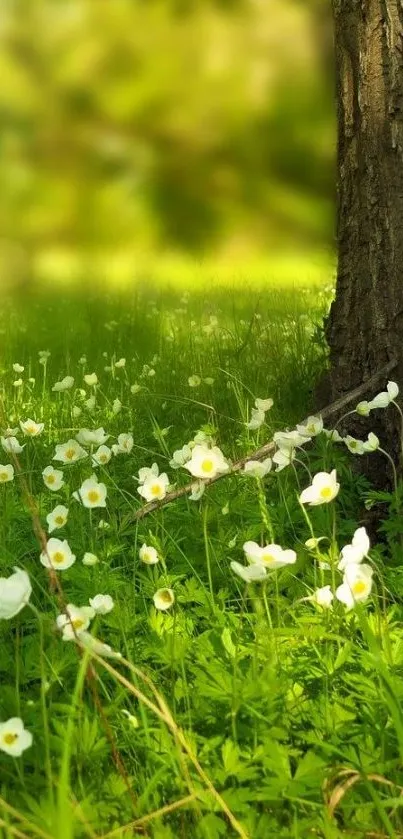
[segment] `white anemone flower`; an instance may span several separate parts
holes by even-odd
[[[65,443],[56,445],[53,460],[59,461],[66,464],[70,463],[74,463],[81,459],[87,457],[87,453],[77,441],[72,438]]]
[[[130,454],[133,448],[134,442],[132,433],[121,433],[117,439],[117,444],[112,445],[112,450],[114,455],[125,454]]]
[[[323,431],[325,435],[331,442],[336,443],[344,442],[344,438],[340,435],[339,431],[335,428],[336,429],[323,429]]]
[[[85,552],[82,561],[83,565],[90,567],[94,566],[99,563],[99,558],[93,553],[89,552]]]
[[[93,608],[95,613],[99,615],[105,615],[112,611],[114,607],[114,602],[111,596],[107,594],[98,594],[89,599],[90,606]]]
[[[272,467],[272,462],[271,458],[267,458],[262,461],[250,460],[245,463],[243,471],[245,474],[262,479],[269,473]]]
[[[4,722],[0,723],[0,750],[13,757],[20,757],[25,750],[31,747],[33,740],[32,734],[24,728],[24,723],[20,717],[13,717]]]
[[[44,429],[44,423],[37,423],[29,418],[25,421],[20,421],[20,427],[25,436],[35,437],[41,434]]]
[[[122,403],[117,397],[113,402],[112,407],[112,411],[114,415],[116,415],[121,411],[122,407]]]
[[[95,445],[99,446],[105,444],[108,439],[109,435],[105,431],[103,427],[92,430],[85,428],[80,429],[76,436],[76,440],[83,446],[87,447]]]
[[[24,366],[23,366],[18,363],[14,363],[12,366],[13,371],[17,373],[21,373],[24,372],[25,368]]]
[[[305,489],[300,495],[299,500],[301,504],[308,504],[311,506],[315,506],[331,502],[337,495],[341,486],[337,481],[337,475],[334,468],[330,473],[324,472],[320,472],[315,475],[310,486]]]
[[[262,581],[267,576],[267,572],[265,566],[257,564],[252,564],[248,566],[244,566],[236,561],[231,561],[230,566],[234,573],[247,583]]]
[[[117,361],[115,363],[115,368],[121,369],[125,367],[126,363],[126,358],[122,357]]]
[[[188,378],[188,385],[193,388],[199,387],[201,383],[201,377],[197,375],[193,375]]]
[[[365,527],[360,527],[355,532],[351,543],[342,548],[340,555],[340,560],[338,566],[339,571],[344,571],[348,564],[360,564],[364,558],[366,558],[370,549],[370,541]]]
[[[399,388],[396,382],[390,380],[387,384],[387,391],[391,401],[395,400],[399,394]]]
[[[340,602],[344,603],[348,610],[352,609],[358,602],[365,602],[370,595],[372,588],[372,583],[373,569],[368,564],[351,564],[346,566],[343,578],[343,583],[336,589],[336,597]]]
[[[14,573],[7,578],[0,577],[0,619],[11,619],[19,613],[29,601],[32,591],[29,575],[22,569],[15,567]]]
[[[165,611],[172,607],[175,601],[175,596],[173,590],[169,588],[162,588],[157,590],[153,596],[154,605],[157,610],[161,611]]]
[[[162,500],[166,495],[169,484],[169,479],[166,473],[157,476],[153,475],[147,477],[143,484],[138,487],[138,493],[148,502],[155,500]]]
[[[302,446],[308,442],[308,438],[297,430],[290,431],[283,431],[275,432],[272,439],[279,449],[283,451],[288,451]]]
[[[141,484],[145,482],[149,477],[154,476],[159,476],[159,468],[157,463],[153,463],[151,467],[143,467],[139,469],[138,474],[138,478],[134,478]]]
[[[86,479],[82,484],[79,490],[73,493],[73,497],[77,500],[81,501],[85,507],[90,508],[106,507],[107,490],[105,484],[98,481],[97,475],[93,474],[90,478]]]
[[[92,464],[95,466],[104,466],[108,464],[112,456],[112,452],[110,448],[105,445],[101,445],[92,455]]]
[[[66,570],[72,566],[76,561],[76,557],[72,552],[67,540],[62,540],[52,537],[47,541],[46,551],[42,551],[40,555],[40,561],[43,566],[47,568],[51,568],[55,570]]]
[[[331,608],[334,597],[330,585],[326,585],[315,590],[311,596],[306,599],[325,609]]]
[[[5,452],[13,454],[18,454],[22,452],[25,444],[21,445],[15,436],[9,436],[0,438],[2,447]]]
[[[216,477],[216,475],[229,471],[229,465],[226,461],[223,454],[219,448],[215,446],[209,448],[204,445],[195,445],[192,451],[192,455],[190,459],[184,466],[194,477],[201,479],[210,479]]]
[[[66,612],[57,616],[56,623],[57,627],[62,633],[62,637],[64,641],[74,641],[76,636],[80,637],[80,633],[88,629],[91,621],[95,615],[95,610],[91,607],[78,607],[73,604],[66,605]]]
[[[189,445],[184,445],[181,449],[175,450],[169,464],[173,469],[177,469],[184,466],[187,461],[191,458],[192,451]]]
[[[261,411],[265,413],[271,409],[273,405],[273,399],[271,398],[262,399],[260,398],[256,398],[255,401],[255,406],[258,411]]]
[[[251,416],[250,420],[246,423],[246,427],[250,430],[257,430],[262,426],[265,421],[265,412],[256,408],[252,408],[251,412]]]
[[[97,375],[94,371],[93,373],[84,375],[84,382],[89,386],[94,386],[98,384],[98,379]]]
[[[296,552],[290,549],[283,549],[280,545],[274,544],[269,544],[262,547],[255,542],[251,541],[247,541],[243,546],[246,557],[249,563],[255,565],[261,565],[269,570],[278,568],[295,563],[297,559]]]
[[[9,464],[5,465],[0,463],[0,483],[5,483],[14,480],[14,469],[13,465]]]
[[[68,508],[63,505],[58,505],[46,516],[46,520],[48,525],[48,532],[51,533],[56,529],[64,527],[67,522],[68,516]]]
[[[122,658],[122,653],[113,650],[111,646],[103,642],[91,635],[91,633],[85,630],[80,630],[78,637],[79,643],[94,654],[104,658]]]
[[[365,400],[358,403],[355,410],[358,415],[366,417],[369,416],[371,410],[370,403]]]
[[[387,408],[391,401],[390,395],[387,391],[383,391],[376,395],[373,400],[369,401],[369,406],[370,410],[380,408]]]
[[[52,388],[52,392],[62,392],[68,390],[72,388],[74,384],[74,378],[71,376],[66,376],[61,380],[56,382]]]
[[[313,437],[318,435],[322,432],[323,428],[323,419],[319,416],[309,416],[307,420],[303,424],[299,424],[296,426],[297,430],[302,436],[307,437]]]
[[[352,435],[348,435],[344,438],[344,442],[351,453],[361,455],[363,455],[365,452],[364,442],[351,436]]]
[[[156,564],[158,563],[160,558],[157,551],[155,547],[149,546],[144,542],[139,551],[139,557],[142,562],[149,565]]]
[[[379,439],[373,432],[369,432],[367,439],[367,441],[364,441],[364,451],[368,453],[376,451],[380,447],[380,443]]]
[[[52,465],[48,465],[42,472],[43,481],[48,488],[52,491],[57,491],[64,485],[63,474],[62,470],[56,470]]]
[[[295,449],[291,449],[287,450],[279,449],[275,452],[272,459],[276,466],[276,472],[282,471],[285,468],[295,459],[296,455]]]

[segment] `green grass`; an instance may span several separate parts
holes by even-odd
[[[372,504],[386,500],[391,509],[382,544],[369,552],[376,580],[370,600],[348,613],[340,603],[326,611],[304,599],[320,584],[340,584],[340,573],[320,569],[318,558],[337,565],[338,552],[361,523],[369,487],[351,474],[351,457],[344,447],[329,445],[323,434],[301,452],[297,467],[269,473],[262,484],[242,474],[222,478],[196,502],[184,497],[137,521],[134,515],[142,504],[133,475],[155,461],[179,487],[189,479],[187,471],[170,467],[171,456],[201,429],[212,434],[227,459],[234,461],[270,439],[275,430],[292,427],[309,413],[313,384],[326,359],[320,327],[331,293],[316,286],[266,289],[198,287],[184,297],[182,291],[143,284],[131,294],[115,292],[96,296],[84,286],[69,292],[44,290],[4,304],[0,320],[2,429],[29,417],[45,424],[42,435],[29,440],[19,458],[22,475],[0,487],[1,575],[8,577],[16,565],[29,573],[33,589],[30,602],[16,618],[0,621],[0,721],[19,715],[33,735],[33,746],[16,759],[0,751],[0,834],[10,837],[154,837],[158,839],[213,839],[239,835],[256,838],[400,836],[403,830],[401,810],[403,723],[401,711],[403,650],[400,597],[399,499],[372,495]],[[44,486],[41,471],[52,462],[55,446],[75,436],[80,428],[104,426],[110,445],[123,432],[133,433],[133,450],[94,470],[88,457],[72,465],[53,464],[64,472],[65,486],[53,494]],[[83,606],[98,593],[112,595],[115,609],[91,622],[91,633],[124,655],[126,662],[84,655],[74,642],[63,641],[54,624],[65,603]],[[243,562],[244,541],[266,542],[271,528],[279,545],[297,551],[297,562],[248,587],[230,569],[230,561]],[[42,528],[56,503],[69,507],[68,525],[51,536],[67,540],[77,560],[68,570],[56,572],[57,586],[41,563],[30,504],[34,500]],[[310,483],[309,473],[336,468],[342,489],[334,503],[308,509],[309,525],[297,496]],[[107,488],[107,508],[88,510],[71,496],[95,470]],[[262,429],[250,432],[245,426],[256,397],[275,399]],[[174,590],[176,604],[165,613],[154,608],[153,594],[163,586]],[[158,549],[160,563],[146,566],[138,557],[143,542]],[[327,538],[320,556],[304,547],[311,529]],[[65,393],[52,393],[52,385],[66,375],[74,376],[75,386]],[[81,563],[85,552],[96,553],[100,562],[92,567]],[[96,371],[98,388],[84,385],[83,375]],[[39,363],[38,351],[51,351],[46,367]],[[95,408],[89,410],[84,402],[95,392]],[[191,375],[203,379],[198,387],[188,386]],[[113,367],[120,357],[127,358],[123,369]],[[25,368],[21,375],[11,368],[16,362]],[[122,403],[118,414],[112,410],[116,398]],[[3,452],[2,463],[14,461]]]

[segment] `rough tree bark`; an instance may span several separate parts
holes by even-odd
[[[338,106],[338,266],[336,294],[326,326],[326,335],[330,349],[330,399],[335,399],[358,385],[385,364],[395,358],[397,363],[391,378],[403,385],[403,0],[333,0],[337,102]],[[376,412],[377,428],[397,458],[397,416],[392,412]],[[372,416],[367,429],[373,427]]]

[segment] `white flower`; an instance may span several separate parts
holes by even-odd
[[[18,379],[13,382],[13,386],[16,388],[18,388],[22,386],[23,385],[23,381],[20,377],[20,379]]]
[[[76,437],[77,441],[82,445],[88,447],[93,445],[97,445],[97,446],[105,444],[109,436],[101,426],[100,428],[93,430],[85,428],[80,429]]]
[[[205,377],[203,380],[203,382],[209,386],[212,386],[214,383],[214,379],[211,377]]]
[[[261,479],[267,475],[270,470],[272,466],[272,461],[270,457],[262,461],[250,460],[246,462],[243,469],[244,473]]]
[[[4,451],[8,453],[18,454],[22,452],[25,445],[25,443],[22,447],[15,436],[9,436],[7,437],[1,437],[1,444]]]
[[[169,464],[172,468],[177,469],[184,466],[187,461],[191,458],[192,451],[189,445],[184,445],[181,449],[175,450]]]
[[[115,455],[124,454],[128,454],[132,451],[134,443],[132,433],[121,433],[117,439],[117,444],[112,445],[112,450]]]
[[[29,601],[32,590],[29,576],[26,571],[15,567],[14,572],[9,578],[0,577],[0,619],[11,619],[19,613]]]
[[[106,507],[106,502],[107,490],[105,484],[99,482],[97,477],[94,473],[92,476],[84,481],[78,491],[73,493],[73,497],[77,500],[81,501],[85,507],[90,508]]]
[[[248,566],[244,566],[239,563],[235,561],[231,561],[230,566],[233,571],[236,574],[247,583],[264,580],[263,579],[267,576],[267,572],[265,566],[257,564],[252,564]]]
[[[24,366],[23,366],[18,363],[14,363],[12,366],[14,372],[16,373],[20,373],[24,372]]]
[[[297,430],[300,434],[304,436],[311,437],[316,436],[322,432],[323,428],[323,421],[321,417],[313,416],[309,416],[305,423],[296,426]]]
[[[262,565],[268,569],[273,569],[296,563],[297,557],[295,551],[288,549],[283,549],[280,545],[274,544],[270,544],[260,547],[256,542],[248,541],[242,546],[249,564],[257,565]]]
[[[35,437],[42,433],[44,427],[44,423],[36,423],[33,419],[28,419],[25,421],[20,421],[20,425],[21,429],[26,436]]]
[[[317,538],[314,537],[307,539],[304,544],[310,550],[316,550],[322,540],[326,539],[326,537],[319,537]]]
[[[112,454],[111,449],[105,445],[100,445],[97,451],[92,454],[92,463],[94,466],[105,465],[110,461]]]
[[[14,717],[7,720],[6,722],[0,723],[0,750],[13,757],[20,757],[22,753],[32,745],[33,737],[31,733],[25,729],[22,719],[18,717]]]
[[[388,391],[383,391],[385,392],[381,392],[374,397],[374,399],[369,402],[369,410],[380,408],[384,408],[388,407],[391,401]]]
[[[138,487],[138,493],[148,502],[154,500],[162,500],[166,495],[167,489],[169,485],[169,479],[166,473],[163,473],[158,476],[152,475],[146,478],[143,484]]]
[[[92,396],[86,400],[84,404],[89,412],[93,412],[95,408],[96,400],[95,401],[95,396]]]
[[[262,426],[265,421],[265,415],[264,411],[254,408],[252,408],[251,412],[251,416],[250,420],[246,423],[246,427],[250,430],[257,430]]]
[[[196,502],[200,500],[203,495],[205,491],[205,484],[203,480],[198,481],[191,484],[191,494],[188,496],[190,500]]]
[[[106,644],[93,636],[85,630],[81,630],[78,635],[78,639],[81,645],[95,654],[101,657],[108,658],[121,658],[122,654],[113,650],[110,645]]]
[[[175,601],[175,596],[173,590],[169,588],[162,588],[157,590],[153,596],[154,604],[157,610],[163,611],[167,610],[172,607]]]
[[[367,440],[363,444],[365,452],[374,452],[379,448],[380,444],[379,438],[372,432],[369,432]]]
[[[390,381],[387,384],[387,390],[390,400],[393,401],[396,399],[399,393],[399,388],[396,382]]]
[[[121,357],[118,361],[115,362],[115,368],[121,369],[119,368],[124,368],[126,364],[126,358]]]
[[[201,377],[197,375],[193,375],[188,378],[188,385],[193,388],[200,386],[201,382]]]
[[[88,628],[91,621],[95,614],[93,607],[78,607],[73,604],[68,604],[66,607],[66,614],[62,614],[58,615],[56,622],[58,629],[62,631],[62,636],[63,640],[68,641],[75,640],[76,636],[80,637],[80,633]]]
[[[76,556],[72,552],[67,540],[60,541],[62,540],[52,537],[47,542],[46,551],[42,551],[40,555],[40,561],[43,566],[47,568],[51,568],[57,570],[66,570],[72,566],[76,560]]]
[[[347,435],[344,439],[345,444],[351,453],[361,455],[365,454],[364,442],[349,435]]]
[[[98,557],[94,554],[90,552],[85,552],[82,561],[83,565],[91,567],[99,563],[99,561]]]
[[[365,417],[369,416],[371,408],[369,402],[364,400],[364,401],[359,402],[356,407],[356,413],[360,415]]]
[[[84,379],[85,383],[89,386],[93,386],[97,385],[98,381],[98,378],[96,373],[95,372],[93,373],[84,375]]]
[[[314,477],[311,485],[302,492],[299,498],[300,503],[315,506],[331,502],[338,494],[340,486],[337,482],[336,470],[334,469],[331,473],[323,472],[317,473]]]
[[[52,459],[64,463],[73,463],[83,458],[87,457],[87,453],[76,440],[70,439],[65,443],[56,445],[55,454]]]
[[[313,593],[308,599],[315,603],[315,604],[324,608],[330,608],[332,604],[334,597],[329,584],[320,588],[316,589]]]
[[[82,409],[78,406],[73,406],[72,411],[72,415],[74,418],[78,418],[82,413]]]
[[[140,560],[146,564],[150,565],[155,564],[159,562],[159,556],[157,550],[152,546],[148,546],[144,542],[139,551],[139,556]]]
[[[117,398],[113,401],[112,407],[112,411],[114,415],[116,415],[121,411],[122,405],[121,401]]]
[[[57,491],[64,485],[63,474],[62,470],[56,470],[52,465],[48,465],[42,472],[43,481],[48,488],[52,491]]]
[[[138,476],[137,480],[141,483],[144,483],[146,479],[152,476],[159,476],[159,469],[157,463],[153,463],[151,467],[144,467],[140,468],[138,472]]]
[[[265,399],[256,398],[255,401],[255,408],[259,411],[261,411],[265,413],[271,409],[273,405],[273,399],[269,398]]]
[[[11,481],[14,479],[14,468],[11,464],[5,465],[0,463],[0,483],[3,483]]]
[[[338,600],[346,605],[347,609],[353,608],[357,602],[363,602],[367,600],[371,592],[372,584],[373,569],[369,565],[363,564],[351,564],[346,566],[343,578],[343,583],[336,589],[336,596]]]
[[[341,551],[338,567],[339,571],[344,571],[348,564],[359,564],[367,556],[370,549],[370,541],[367,533],[365,527],[360,527],[355,532],[351,544],[346,545]]]
[[[110,527],[110,523],[103,519],[100,519],[99,523],[98,521],[98,528],[101,530],[108,530]]]
[[[139,392],[142,388],[141,384],[135,383],[130,387],[131,392],[133,395]]]
[[[276,472],[282,471],[285,467],[289,465],[295,459],[296,455],[295,449],[290,448],[288,451],[282,449],[278,449],[274,454],[272,459],[276,466]]]
[[[344,440],[337,429],[333,429],[323,429],[324,432],[327,438],[332,442],[336,443],[340,442],[344,442]]]
[[[92,598],[89,599],[90,606],[91,606],[96,614],[100,615],[104,615],[109,613],[114,607],[114,601],[110,595],[97,594]]]
[[[196,445],[193,449],[191,459],[183,466],[195,477],[208,479],[213,478],[218,474],[223,473],[229,470],[229,465],[225,460],[223,454],[219,448],[214,445],[211,449],[203,445]]]
[[[277,446],[282,451],[287,452],[297,447],[301,447],[309,441],[306,436],[301,434],[296,429],[288,432],[281,431],[277,432],[273,435],[273,440]]]
[[[52,388],[52,392],[60,392],[65,391],[72,388],[74,384],[74,378],[71,376],[65,376],[61,381],[57,381]]]
[[[63,527],[66,524],[68,516],[68,508],[62,505],[58,505],[46,516],[46,520],[48,525],[48,532],[51,533],[56,529]]]

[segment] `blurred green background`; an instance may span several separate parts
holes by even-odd
[[[124,284],[151,270],[179,275],[185,266],[210,266],[211,270],[241,273],[249,267],[276,264],[280,275],[298,271],[298,264],[320,272],[333,261],[335,142],[330,4],[323,0],[37,0],[2,0],[0,8],[0,279],[2,286],[27,284],[34,278],[52,282],[97,277]]]

